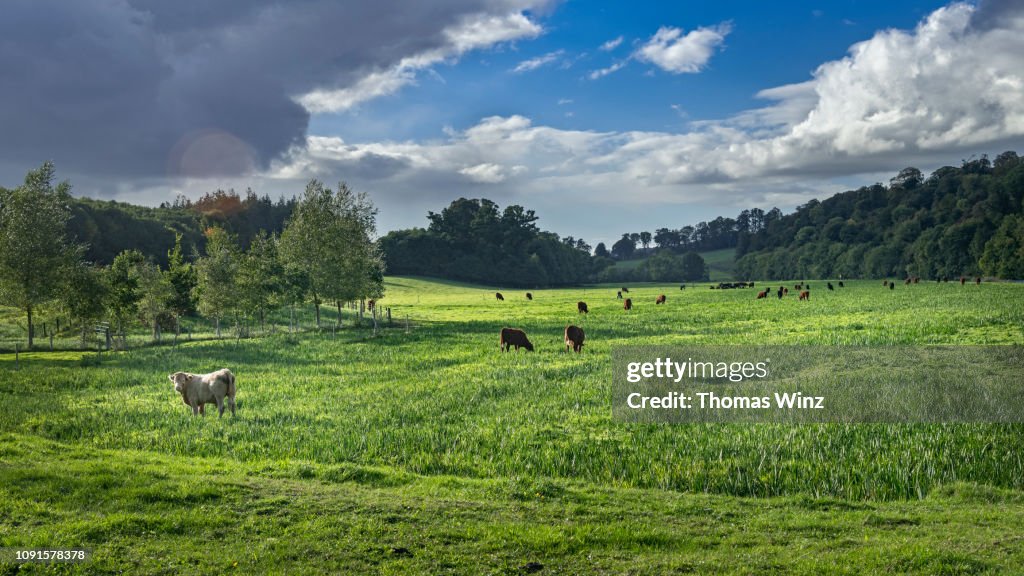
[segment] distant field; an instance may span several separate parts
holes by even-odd
[[[394,277],[380,305],[391,307],[395,325],[374,338],[366,327],[331,333],[197,341],[106,355],[99,362],[79,352],[29,354],[15,372],[11,353],[0,357],[0,547],[72,543],[97,550],[100,571],[199,572],[238,570],[523,573],[536,561],[546,573],[777,572],[1006,573],[1024,564],[1019,527],[1024,519],[1024,425],[639,425],[613,423],[610,418],[611,348],[633,343],[898,344],[1024,344],[1024,284],[924,284],[885,290],[875,281],[853,281],[834,293],[812,280],[813,300],[756,301],[752,290],[708,290],[708,283],[688,286],[630,285],[636,310],[625,314],[612,286],[533,291],[533,302],[520,290]],[[165,376],[178,369],[205,371],[227,366],[238,374],[239,417],[191,419]],[[503,325],[525,328],[538,348],[537,353],[499,354],[497,333]],[[569,321],[587,329],[588,342],[582,355],[564,354],[560,334]],[[224,558],[194,551],[194,542],[216,539],[236,545]],[[577,300],[587,301],[591,314],[576,314]],[[653,305],[660,293],[668,294],[667,306]]]
[[[709,268],[710,281],[715,282],[734,280],[734,263],[735,249],[730,248],[715,251],[701,252],[700,254],[704,259]],[[617,261],[614,265],[617,269],[626,270],[632,270],[636,268],[645,261],[645,257],[636,259]]]

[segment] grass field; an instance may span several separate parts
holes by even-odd
[[[193,341],[95,357],[81,352],[32,353],[14,371],[13,354],[0,355],[0,546],[87,547],[96,553],[91,564],[71,567],[85,573],[327,572],[558,573],[1012,573],[1024,564],[1024,425],[665,425],[613,423],[610,416],[611,348],[634,343],[901,344],[1024,344],[1024,284],[923,284],[887,291],[874,281],[851,282],[835,293],[812,281],[813,301],[755,301],[752,290],[630,286],[636,310],[624,314],[611,286],[535,291],[532,303],[518,291],[409,278],[389,278],[383,306],[390,306],[397,324],[374,338],[367,328],[241,340]],[[239,389],[237,419],[191,418],[165,376],[176,370],[208,371],[225,366],[236,371]],[[498,332],[503,325],[526,329],[538,352],[499,355]],[[583,355],[564,354],[560,331],[571,320],[588,330]],[[206,553],[195,543],[213,540],[224,555]],[[591,314],[576,314],[575,301],[587,300]],[[658,293],[668,294],[667,306],[653,305]]]

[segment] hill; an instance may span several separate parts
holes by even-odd
[[[991,162],[985,157],[964,162],[960,168],[946,166],[925,177],[917,168],[905,168],[885,186],[878,184],[834,195],[823,201],[814,200],[797,208],[795,212],[766,221],[759,229],[740,235],[737,248],[737,273],[741,279],[818,278],[875,278],[916,276],[927,279],[980,275],[1012,279],[1024,278],[1024,161],[1013,152],[1005,152]]]

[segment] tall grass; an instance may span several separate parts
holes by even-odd
[[[382,305],[391,307],[396,326],[374,337],[364,327],[332,334],[277,335],[260,339],[189,342],[108,355],[97,364],[66,355],[32,357],[15,372],[10,355],[0,356],[1,432],[14,431],[85,446],[149,450],[166,454],[215,456],[248,462],[299,460],[318,467],[349,463],[391,466],[417,473],[526,479],[567,478],[607,485],[760,496],[795,494],[878,500],[917,498],[946,483],[966,481],[1024,490],[1024,425],[654,425],[611,422],[611,347],[629,344],[722,343],[809,344],[1024,344],[1024,286],[1007,284],[899,286],[893,293],[872,282],[847,282],[847,288],[828,293],[823,282],[812,282],[812,299],[754,300],[755,290],[718,291],[696,286],[631,286],[635,310],[624,313],[612,287],[533,291],[532,303],[517,290],[475,287],[410,278],[391,278]],[[238,376],[238,418],[191,418],[165,375],[177,370],[204,371],[229,366]],[[498,331],[503,326],[524,327],[539,351],[499,354]],[[561,331],[569,321],[585,327],[588,339],[582,355],[565,354]],[[577,300],[589,303],[590,315],[576,314]],[[654,306],[655,295],[668,294],[668,305]],[[501,289],[505,302],[493,297]]]

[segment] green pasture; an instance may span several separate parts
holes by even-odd
[[[623,424],[611,421],[611,349],[627,344],[1024,344],[1024,285],[1007,283],[898,285],[892,292],[874,281],[851,281],[833,291],[812,280],[809,303],[790,296],[755,301],[756,289],[713,291],[707,285],[629,286],[635,309],[625,313],[612,285],[552,290],[524,290],[392,277],[380,305],[391,309],[392,323],[374,335],[367,323],[338,330],[283,332],[253,339],[202,339],[136,347],[119,353],[37,352],[0,358],[0,546],[82,545],[96,551],[92,574],[137,569],[146,573],[270,572],[583,573],[1006,573],[1023,566],[1024,424],[888,425]],[[166,378],[173,370],[209,371],[228,366],[238,375],[238,417],[192,418]],[[498,333],[502,326],[522,327],[537,347],[535,353],[498,353]],[[561,331],[570,321],[586,329],[587,342],[581,355],[565,353]],[[193,543],[215,538],[233,544],[223,556],[198,552]],[[578,300],[587,301],[590,314],[577,314]]]

